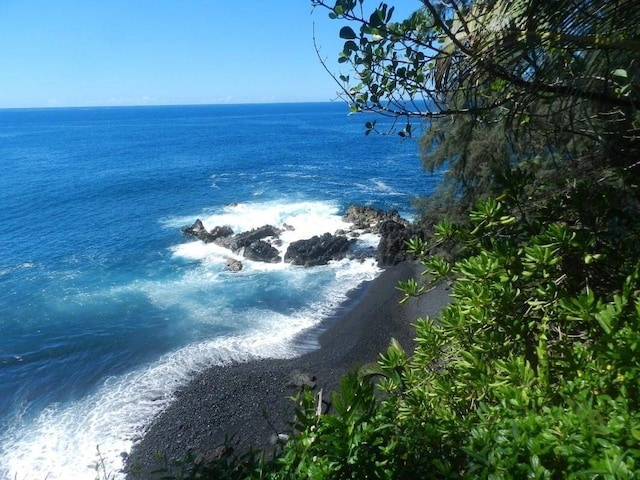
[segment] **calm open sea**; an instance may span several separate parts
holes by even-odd
[[[336,311],[347,291],[380,273],[373,262],[344,261],[309,269],[282,264],[270,265],[244,261],[245,269],[237,274],[224,271],[226,250],[184,238],[179,229],[200,217],[206,226],[230,225],[236,232],[268,224],[295,226],[283,239],[285,243],[342,227],[341,215],[352,202],[410,213],[410,196],[430,193],[439,179],[422,173],[415,142],[363,134],[364,117],[348,115],[342,103],[308,104],[0,110],[0,470],[0,479],[93,479],[96,473],[86,467],[97,460],[97,444],[111,472],[121,467],[120,452],[128,452],[153,417],[172,400],[175,389],[207,366],[254,358],[298,355],[302,344],[294,339]],[[365,235],[360,246],[376,245],[377,239]]]

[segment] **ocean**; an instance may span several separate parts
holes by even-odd
[[[350,204],[364,204],[412,215],[410,197],[431,194],[440,178],[422,171],[415,140],[402,141],[396,136],[364,135],[364,115],[352,115],[343,103],[0,110],[0,445],[0,479],[94,479],[98,447],[108,472],[121,479],[122,453],[128,451],[154,417],[173,400],[174,391],[209,366],[269,357],[292,357],[315,345],[310,333],[336,312],[351,290],[381,273],[374,261],[343,260],[312,268],[247,261],[220,247],[186,238],[179,230],[200,218],[208,229],[224,224],[238,232],[268,224],[294,226],[281,237],[285,243],[345,227],[341,216]],[[242,259],[245,269],[235,274],[224,269],[227,256]],[[361,248],[376,247],[377,237],[367,234],[358,240]]]

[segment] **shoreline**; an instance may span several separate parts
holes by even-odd
[[[408,351],[413,351],[415,331],[412,325],[418,317],[436,316],[449,300],[449,287],[440,285],[423,296],[400,305],[402,293],[395,289],[397,281],[420,276],[420,264],[404,262],[398,265],[385,269],[377,278],[355,289],[337,313],[319,326],[317,332],[306,332],[303,337],[318,336],[315,342],[320,347],[291,359],[264,359],[226,366],[212,367],[199,374],[187,385],[176,392],[176,400],[151,423],[140,441],[135,444],[127,461],[127,469],[146,478],[153,478],[150,473],[190,454],[195,457],[211,455],[229,434],[237,453],[251,448],[271,449],[278,433],[287,433],[294,414],[294,404],[289,398],[297,393],[298,388],[287,386],[293,372],[305,372],[315,377],[316,390],[322,388],[327,399],[338,387],[342,376],[356,367],[376,361],[380,352],[385,350],[393,337]],[[134,473],[128,478],[137,478]]]

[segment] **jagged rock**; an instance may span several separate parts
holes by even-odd
[[[184,227],[181,229],[182,233],[188,236],[196,238],[206,243],[210,243],[221,237],[227,237],[233,235],[233,230],[227,226],[216,226],[212,231],[208,232],[200,219],[197,219],[191,227]]]
[[[243,265],[241,261],[228,257],[226,260],[225,270],[233,272],[238,272],[242,270],[243,269]]]
[[[379,230],[381,237],[380,241],[378,245],[377,258],[378,265],[382,267],[394,265],[401,262],[406,259],[406,248],[405,241],[411,239],[416,233],[413,229],[401,223],[396,222],[392,220],[387,220],[380,225]]]
[[[279,229],[271,225],[266,225],[261,227],[229,237],[225,237],[216,239],[216,243],[235,252],[237,252],[254,242],[269,237],[278,237],[282,231]]]
[[[283,229],[286,231],[295,231],[295,228],[293,226],[286,223],[283,224]]]
[[[244,257],[250,260],[272,263],[280,263],[282,260],[277,249],[268,243],[262,240],[256,240],[244,248]]]
[[[208,233],[199,217],[191,226],[187,227],[182,227],[181,230],[184,235],[191,236],[196,238],[200,238],[200,236],[204,234],[208,234]]]
[[[335,236],[325,232],[322,236],[315,236],[309,239],[292,242],[289,246],[285,255],[285,261],[296,265],[313,266],[326,264],[331,260],[338,260],[345,257],[350,247],[356,241],[343,236]]]
[[[343,216],[343,220],[353,224],[353,228],[362,230],[373,233],[379,233],[380,226],[386,221],[392,220],[409,227],[409,222],[402,218],[396,210],[387,211],[367,206],[357,205],[352,205]]]
[[[230,227],[226,226],[215,226],[209,233],[209,237],[212,241],[218,238],[228,237],[234,234],[233,230]]]

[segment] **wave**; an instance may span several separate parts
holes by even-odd
[[[246,231],[269,224],[281,228],[286,224],[288,228],[280,234],[282,245],[278,247],[283,258],[289,244],[294,241],[309,238],[313,236],[348,228],[349,224],[343,221],[337,204],[324,201],[297,201],[291,202],[273,201],[241,203],[225,206],[215,212],[203,211],[196,215],[175,217],[166,219],[162,222],[165,227],[178,228],[191,224],[199,217],[207,229],[211,229],[216,226],[227,226],[237,233]],[[189,242],[172,246],[172,254],[187,260],[217,261],[221,263],[227,257],[235,257],[230,251],[212,244],[204,244],[200,242]]]
[[[107,469],[116,479],[125,478],[121,472],[122,458],[143,435],[146,427],[174,400],[176,391],[208,367],[265,358],[291,358],[317,346],[317,339],[307,338],[323,320],[334,315],[346,300],[349,291],[381,273],[374,260],[359,261],[346,259],[315,268],[298,267],[283,263],[271,264],[242,260],[246,267],[239,273],[224,272],[224,258],[234,255],[220,246],[185,240],[169,249],[177,274],[155,279],[133,279],[127,284],[100,289],[92,294],[115,300],[141,294],[157,308],[178,313],[176,331],[213,327],[214,337],[192,339],[185,345],[123,375],[110,377],[88,395],[69,403],[51,405],[31,419],[16,415],[0,438],[0,478],[94,479],[97,473],[91,467],[98,459],[97,446]],[[226,224],[238,232],[268,224],[282,226],[285,222],[295,228],[282,233],[283,249],[292,241],[345,227],[336,204],[328,202],[283,202],[271,201],[229,205],[214,212],[206,211],[198,215],[208,228]],[[165,228],[176,228],[193,223],[195,216],[166,218],[162,223]],[[363,235],[359,240],[363,248],[374,245],[378,238],[374,235]],[[81,302],[92,303],[83,297]]]
[[[194,378],[195,374],[209,367],[266,358],[288,358],[300,354],[298,336],[332,314],[346,298],[345,286],[373,279],[378,273],[373,263],[341,261],[333,265],[338,281],[324,299],[293,315],[285,315],[254,309],[246,311],[247,316],[261,319],[259,325],[245,335],[225,337],[188,346],[164,356],[145,368],[120,377],[109,378],[95,393],[68,405],[51,405],[32,421],[26,422],[18,417],[0,438],[0,455],[4,466],[0,473],[2,478],[95,479],[95,471],[90,468],[98,459],[97,446],[107,469],[116,479],[125,478],[121,472],[122,460],[144,433],[145,427],[174,400],[176,390]],[[305,347],[313,346],[312,342],[304,342]]]
[[[269,357],[287,357],[295,354],[287,343],[273,340],[284,336],[278,328],[278,335],[270,335],[268,331],[238,337],[224,338],[189,346],[167,355],[146,368],[121,377],[108,379],[97,392],[69,405],[53,405],[47,408],[34,420],[25,424],[19,417],[0,438],[2,449],[0,453],[3,466],[0,470],[0,477],[4,478],[91,479],[95,478],[95,472],[88,467],[98,459],[96,447],[99,447],[108,472],[112,473],[118,478],[125,478],[118,472],[122,466],[122,454],[129,452],[134,442],[141,437],[150,420],[173,401],[176,389],[188,382],[198,372],[211,366]],[[305,326],[309,321],[301,317],[289,332],[292,336],[297,329]],[[277,329],[279,321],[274,318],[262,327]]]

